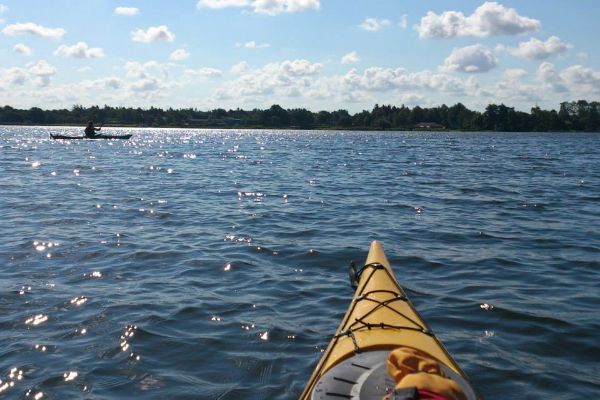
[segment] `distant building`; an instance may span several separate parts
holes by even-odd
[[[416,130],[417,129],[434,130],[442,130],[446,129],[445,126],[434,122],[422,122],[415,125]]]

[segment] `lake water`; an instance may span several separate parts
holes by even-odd
[[[131,141],[52,141],[49,133],[80,134],[81,128],[0,127],[0,398],[179,399],[296,399],[345,311],[353,294],[346,275],[350,260],[364,261],[371,240],[382,240],[397,276],[418,309],[486,399],[576,399],[600,397],[600,134],[338,132],[133,129],[104,129],[108,133],[134,133]]]

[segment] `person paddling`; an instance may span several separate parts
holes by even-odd
[[[99,127],[95,127],[93,121],[89,121],[86,127],[84,132],[86,137],[91,137],[95,136],[96,132],[96,131],[100,131],[102,125]]]

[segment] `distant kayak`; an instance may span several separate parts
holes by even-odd
[[[58,135],[50,134],[51,138],[54,139],[75,140],[92,139],[92,140],[99,139],[119,139],[126,140],[131,138],[133,134],[121,135],[97,135],[89,137],[87,136],[76,136]]]
[[[471,387],[465,374],[420,316],[400,286],[384,253],[381,243],[375,240],[371,245],[365,265],[359,272],[351,266],[351,281],[356,290],[354,297],[336,333],[325,350],[299,400],[327,400],[350,399],[382,400],[397,384],[389,373],[390,352],[400,348],[400,354],[409,354],[401,368],[417,366],[417,360],[421,360],[419,365],[429,365],[430,369],[438,369],[437,373],[448,386],[460,388],[460,395],[445,398],[475,400],[479,397]],[[393,397],[405,399],[422,398],[412,394],[411,397]],[[423,377],[423,372],[413,376]]]

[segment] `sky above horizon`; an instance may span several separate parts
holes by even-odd
[[[582,99],[600,102],[600,9],[597,0],[470,1],[326,0],[139,0],[54,0],[46,2],[29,0],[0,0],[0,104],[20,108],[70,108],[74,105],[211,109],[218,108],[267,108],[276,103],[285,108],[305,108],[315,111],[344,109],[355,112],[380,104],[434,106],[461,102],[471,109],[481,110],[489,103],[502,103],[526,111],[537,104],[544,109],[558,109],[560,102]]]

